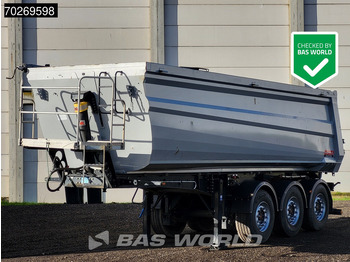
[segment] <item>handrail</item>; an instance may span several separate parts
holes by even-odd
[[[120,99],[114,99],[113,102],[121,102],[123,106],[123,122],[122,126],[123,124],[122,137],[122,144],[124,144],[125,140],[125,123],[126,109],[126,105],[124,100]],[[110,132],[110,143],[113,143],[112,137],[113,131],[113,125],[114,127],[113,120],[113,116],[111,117]]]
[[[75,113],[67,112],[57,112],[59,111],[53,112],[46,112],[44,111],[40,112],[34,111],[34,115],[35,114],[48,114],[63,115],[74,115],[78,114],[74,112]],[[31,115],[33,112],[29,111],[20,111],[20,113],[26,114],[30,113]]]
[[[21,100],[22,105],[21,108],[25,107],[24,106],[23,100],[31,101],[32,107],[32,111],[24,111],[27,113],[32,114],[32,121],[30,121],[24,120],[24,116],[25,115],[21,114],[22,111],[19,112],[20,116],[21,124],[19,130],[20,128],[19,138],[22,138],[22,133],[24,137],[24,125],[22,124],[29,123],[27,124],[32,124],[32,131],[31,129],[32,138],[34,138],[35,126],[34,127],[35,121],[35,102],[33,99],[23,98],[22,96],[22,102]],[[23,93],[22,94],[23,96]]]
[[[62,87],[34,87],[22,86],[21,89],[62,89]],[[65,90],[70,89],[77,89],[77,87],[64,87]]]

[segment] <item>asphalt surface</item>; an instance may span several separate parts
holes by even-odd
[[[1,218],[2,232],[1,251],[2,261],[258,261],[350,261],[350,201],[335,201],[334,207],[343,209],[343,215],[330,215],[328,223],[321,231],[315,232],[302,231],[295,237],[289,238],[272,235],[267,243],[253,247],[229,246],[226,250],[212,251],[206,246],[200,246],[197,241],[195,246],[189,247],[176,247],[174,240],[164,240],[165,244],[158,247],[146,246],[148,242],[142,236],[142,219],[138,218],[142,208],[136,205],[128,204],[86,205],[46,205],[24,206],[3,206]],[[187,227],[183,233],[189,234],[192,240],[196,233]],[[124,243],[140,244],[136,246],[120,246]],[[208,238],[203,238],[203,243],[209,243]],[[129,239],[125,234],[131,234],[133,238]],[[151,243],[161,243],[162,239],[159,240]],[[108,230],[108,237],[105,236]],[[100,233],[100,238],[96,237]]]

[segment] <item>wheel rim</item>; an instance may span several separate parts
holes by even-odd
[[[324,194],[319,193],[316,197],[314,201],[314,211],[316,218],[318,221],[322,221],[324,219],[326,212],[326,204],[325,199],[323,195]]]
[[[271,217],[271,215],[269,207],[267,203],[265,202],[261,202],[257,207],[255,215],[255,218],[256,224],[260,232],[265,232],[268,228],[270,223]]]
[[[295,226],[299,220],[300,214],[300,205],[296,198],[295,197],[291,197],[293,198],[290,198],[287,204],[286,213],[287,211],[287,219],[289,224],[293,226]]]

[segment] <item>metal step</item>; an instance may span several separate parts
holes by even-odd
[[[104,188],[104,182],[102,178],[95,177],[79,176],[70,176],[70,178],[68,179],[66,179],[65,184],[66,187],[74,187],[85,188],[83,187],[92,188]]]
[[[104,164],[85,164],[84,167],[88,167],[92,169],[100,169],[100,170],[104,168]]]
[[[33,148],[41,148],[46,149],[44,148],[59,149],[70,149],[74,150],[76,147],[76,141],[73,141],[61,139],[50,139],[40,138],[34,139],[22,138],[20,141],[20,145],[24,147]]]
[[[124,143],[122,142],[112,142],[112,143],[109,141],[96,141],[90,140],[86,142],[82,142],[82,145],[85,150],[104,150],[105,147],[108,150],[115,150],[124,149]]]

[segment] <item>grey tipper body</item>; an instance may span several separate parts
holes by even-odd
[[[147,172],[164,170],[181,172],[244,171],[338,171],[342,159],[344,154],[337,108],[336,92],[277,83],[151,63],[131,63],[84,66],[73,66],[30,69],[24,82],[24,86],[39,88],[33,91],[36,111],[65,112],[75,112],[71,94],[79,84],[79,80],[85,76],[97,76],[102,72],[107,72],[113,77],[116,71],[123,71],[125,75],[117,75],[116,85],[117,93],[115,97],[125,101],[127,113],[125,119],[125,148],[116,148],[110,152],[115,172],[121,174],[131,172]],[[42,136],[47,139],[77,140],[77,119],[75,115],[53,114],[43,114],[38,117],[42,131]],[[102,114],[102,123],[98,114],[93,114],[89,106],[89,118],[92,140],[109,140],[111,114]],[[100,84],[107,87],[101,87],[100,103],[102,110],[109,111],[113,89],[106,86],[111,85],[111,80],[103,79]],[[112,141],[122,141],[122,114],[114,113]],[[65,149],[69,167],[77,167],[82,165],[82,152]],[[81,92],[91,91],[96,95],[98,91],[97,79],[87,78],[81,81]],[[116,101],[117,112],[122,112],[122,104]],[[128,86],[133,86],[132,90],[128,92]]]

